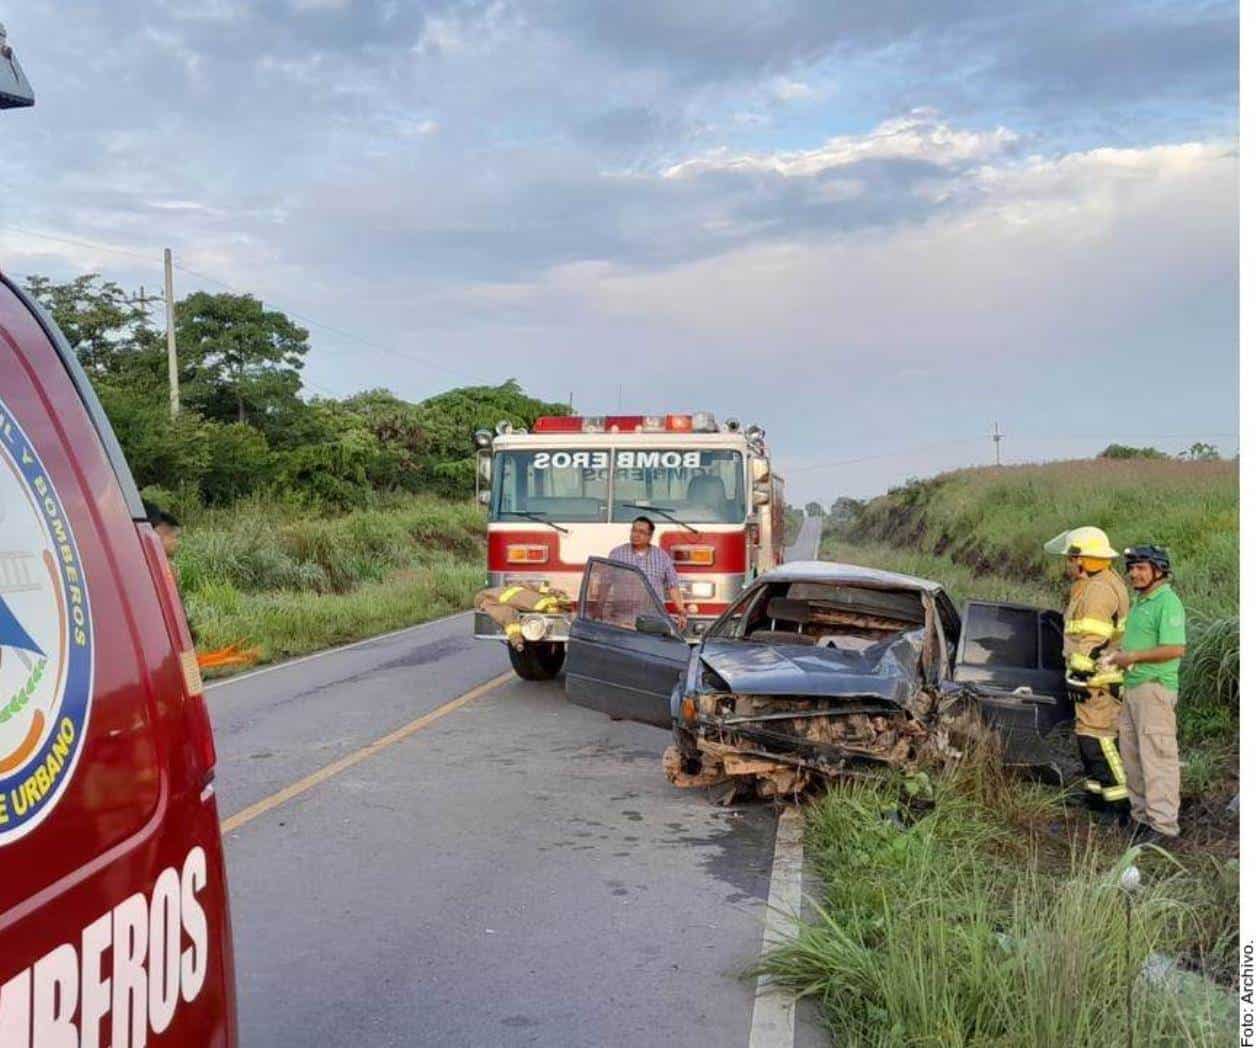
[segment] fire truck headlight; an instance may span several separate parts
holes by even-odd
[[[474,435],[474,443],[476,448],[485,449],[491,447],[493,435],[488,429],[482,429],[476,431]]]
[[[694,581],[686,584],[686,589],[689,596],[695,599],[703,600],[715,597],[715,583],[708,581]]]
[[[521,620],[520,625],[521,633],[525,640],[535,642],[542,640],[548,631],[548,621],[541,615],[524,615]]]

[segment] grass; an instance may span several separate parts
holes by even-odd
[[[1226,993],[1206,979],[1195,979],[1193,992],[1180,994],[1147,985],[1138,972],[1150,953],[1164,954],[1228,983],[1237,969],[1237,866],[1203,856],[1212,876],[1161,856],[1126,851],[1120,835],[1095,833],[1064,807],[1058,795],[1009,778],[988,759],[975,759],[935,783],[929,805],[907,796],[901,778],[840,784],[809,811],[807,849],[826,887],[797,941],[768,956],[762,968],[791,990],[817,999],[836,1044],[946,1046],[978,1045],[1103,1046],[1126,1043],[1126,990],[1134,985],[1133,1042],[1140,1045],[1208,1045],[1232,1043],[1234,1022]],[[1126,962],[1125,900],[1115,881],[1131,859],[1141,866],[1145,884],[1133,904],[1131,964]]]
[[[973,597],[1013,600],[1049,607],[1062,607],[1066,592],[1060,559],[1044,552],[1043,542],[1067,528],[1087,523],[1104,528],[1116,548],[1152,542],[1168,547],[1174,563],[1174,585],[1188,609],[1188,653],[1182,667],[1180,716],[1184,738],[1231,737],[1236,733],[1239,701],[1238,471],[1236,462],[1116,461],[1095,459],[1027,466],[962,470],[911,483],[866,504],[851,525],[825,535],[824,555],[910,571],[941,581],[958,600]]]
[[[371,508],[340,515],[318,516],[259,501],[241,503],[228,510],[200,510],[186,517],[183,536],[174,560],[187,613],[200,649],[209,650],[236,643],[259,647],[261,661],[294,656],[438,617],[468,607],[474,591],[483,584],[483,517],[474,505],[421,497],[397,498]]]

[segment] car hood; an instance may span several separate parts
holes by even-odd
[[[837,649],[783,644],[777,645],[739,640],[707,641],[698,652],[703,663],[737,693],[763,695],[868,698],[879,698],[904,706],[922,685],[919,667],[922,631],[902,634],[860,652]]]

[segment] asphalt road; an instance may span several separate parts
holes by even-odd
[[[670,734],[567,704],[560,683],[526,683],[512,677],[449,713],[441,706],[509,670],[503,647],[470,639],[469,613],[212,685],[208,693],[219,757],[219,803],[226,834],[243,1046],[380,1045],[747,1045],[756,985],[743,974],[761,950],[777,814],[767,805],[727,810],[668,784],[659,765]],[[279,792],[348,756],[351,765],[286,800]],[[361,748],[436,710],[439,718],[364,756]],[[806,522],[795,551],[813,557],[819,520]],[[797,1043],[820,1043],[804,1017]]]
[[[823,522],[822,518],[809,516],[804,519],[794,545],[786,550],[786,560],[812,560],[818,558]]]

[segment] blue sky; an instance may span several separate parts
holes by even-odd
[[[1008,461],[1090,455],[1113,439],[1178,450],[1196,439],[1236,447],[1238,270],[1237,9],[1233,3],[933,2],[594,2],[570,0],[411,3],[340,0],[169,0],[153,3],[0,1],[0,16],[38,94],[36,109],[4,113],[7,192],[0,207],[0,267],[61,278],[97,270],[127,285],[159,286],[162,246],[179,259],[178,293],[230,284],[311,321],[310,390],[338,394],[379,385],[416,400],[454,384],[518,378],[534,394],[604,410],[711,410],[765,425],[794,501],[873,494],[906,477],[989,460],[996,418]]]

